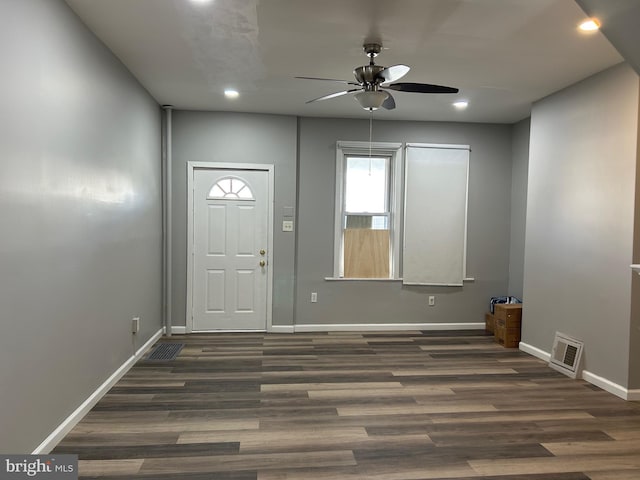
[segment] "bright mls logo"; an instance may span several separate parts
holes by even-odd
[[[0,455],[0,480],[38,479],[61,480],[78,480],[78,459],[77,455]]]

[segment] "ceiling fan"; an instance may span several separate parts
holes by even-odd
[[[382,47],[379,43],[366,43],[363,47],[365,53],[370,59],[369,64],[358,67],[354,70],[355,82],[351,81],[312,77],[294,77],[300,79],[330,81],[356,86],[355,88],[329,94],[307,101],[309,103],[334,98],[356,92],[355,98],[364,109],[371,111],[376,110],[381,107],[390,110],[396,107],[395,101],[389,90],[404,92],[446,94],[459,92],[457,88],[430,84],[402,82],[394,83],[409,72],[410,67],[402,64],[386,67],[375,64],[374,59],[381,51]]]

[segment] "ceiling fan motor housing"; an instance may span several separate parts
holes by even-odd
[[[379,76],[382,71],[385,70],[385,67],[379,65],[372,64],[358,67],[354,70],[354,75],[358,83],[363,84],[376,84],[381,83],[385,79]]]

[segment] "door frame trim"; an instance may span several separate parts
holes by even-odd
[[[186,314],[186,334],[193,332],[193,275],[194,267],[193,263],[194,255],[193,247],[194,239],[194,191],[193,178],[196,170],[251,170],[264,171],[268,172],[267,225],[267,249],[270,253],[268,257],[270,267],[267,271],[266,320],[265,331],[272,331],[273,277],[273,254],[274,206],[274,164],[206,162],[189,161],[187,165],[187,281]]]

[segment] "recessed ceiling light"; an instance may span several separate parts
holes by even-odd
[[[463,110],[467,108],[468,106],[468,102],[463,100],[459,101],[457,101],[453,103],[453,105],[456,109],[461,110]]]
[[[232,89],[225,89],[224,94],[227,98],[232,99],[238,98],[239,94],[240,93],[236,90]]]
[[[579,25],[579,29],[582,31],[587,32],[593,32],[599,30],[600,26],[600,23],[598,19],[594,18],[591,18],[586,20]]]

